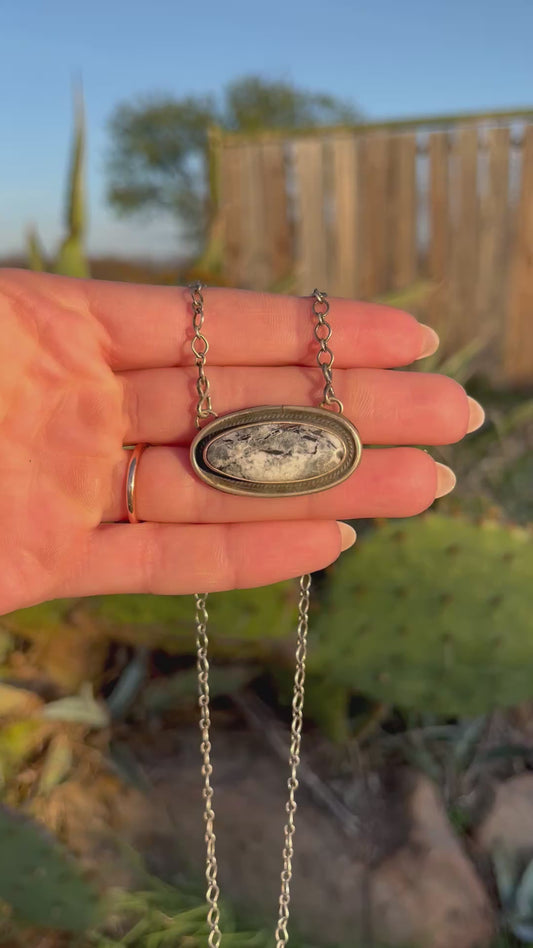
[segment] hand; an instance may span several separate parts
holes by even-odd
[[[453,474],[420,449],[405,446],[363,451],[362,463],[346,481],[324,492],[291,498],[256,498],[222,493],[198,480],[190,467],[188,446],[195,434],[196,370],[191,350],[192,326],[189,290],[183,288],[143,286],[74,279],[15,270],[0,270],[0,614],[56,598],[122,593],[186,594],[265,585],[328,566],[342,551],[338,519],[416,515],[453,486]],[[454,381],[444,376],[390,371],[436,349],[436,334],[407,314],[382,306],[331,298],[333,385],[347,416],[358,428],[364,443],[372,445],[446,444],[457,441],[482,421],[482,411]],[[217,414],[262,404],[319,404],[324,380],[317,367],[310,299],[208,287],[205,295],[205,332],[210,344],[206,369]],[[137,472],[136,499],[139,524],[126,523],[125,482],[129,454],[122,446],[148,441]]]

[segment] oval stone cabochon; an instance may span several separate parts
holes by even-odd
[[[273,421],[248,425],[225,432],[214,438],[207,447],[204,456],[206,462],[211,469],[232,477],[248,481],[269,482],[289,482],[321,476],[335,470],[345,458],[345,446],[340,437],[320,427],[304,423],[282,423]]]

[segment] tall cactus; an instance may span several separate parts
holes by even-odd
[[[41,272],[46,270],[46,263],[44,254],[36,228],[33,226],[28,229],[27,236],[27,249],[28,263],[31,270]]]
[[[78,88],[75,93],[74,110],[75,125],[72,145],[65,206],[65,220],[66,234],[59,248],[55,261],[47,268],[40,246],[38,235],[35,228],[30,229],[27,240],[27,256],[30,269],[38,271],[48,269],[57,274],[84,278],[90,276],[89,264],[85,254],[85,242],[86,220],[84,183],[85,145],[85,118],[82,91]]]
[[[56,273],[70,276],[83,277],[89,277],[89,268],[84,249],[85,223],[86,218],[85,209],[84,179],[85,143],[85,121],[83,97],[80,89],[76,91],[75,106],[75,126],[72,146],[71,163],[67,191],[65,213],[67,234],[60,247],[54,269]]]

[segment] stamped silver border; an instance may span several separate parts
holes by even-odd
[[[357,428],[343,415],[317,406],[259,406],[230,413],[215,419],[198,432],[190,447],[190,460],[195,473],[205,482],[219,490],[234,494],[270,497],[277,496],[294,496],[318,492],[337,485],[350,476],[360,462],[362,453],[362,444]],[[345,450],[344,459],[334,470],[318,476],[291,482],[270,482],[246,481],[215,472],[206,465],[204,455],[210,443],[215,437],[233,429],[263,422],[291,423],[298,422],[311,424],[331,432],[341,440]]]

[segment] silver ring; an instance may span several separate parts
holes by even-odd
[[[140,458],[145,448],[148,446],[147,443],[138,443],[132,451],[127,470],[126,485],[126,499],[128,518],[129,522],[135,524],[141,522],[137,517],[136,513],[135,490],[136,475]]]

